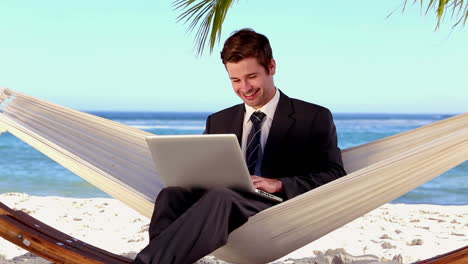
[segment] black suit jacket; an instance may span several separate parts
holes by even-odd
[[[342,164],[341,152],[337,145],[337,139],[336,130],[331,113],[327,108],[288,97],[280,91],[280,99],[272,123],[266,144],[264,148],[264,154],[262,164],[262,177],[273,178],[281,180],[283,184],[283,193],[277,194],[284,198],[289,199],[336,179],[346,174]],[[205,134],[235,134],[241,145],[245,108],[244,104],[239,104],[211,115],[207,118]]]

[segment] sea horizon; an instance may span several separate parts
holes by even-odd
[[[98,113],[167,113],[184,114],[188,113],[197,114],[213,114],[224,109],[208,110],[161,110],[113,110],[115,109],[89,110],[76,108],[75,110],[82,112],[93,114]],[[368,112],[364,111],[360,112],[359,111],[353,112],[339,111],[335,111],[334,112],[332,108],[326,107],[331,111],[333,115],[367,115],[371,116],[376,115],[397,115],[404,116],[419,115],[423,116],[426,115],[431,116],[436,115],[451,116],[455,116],[466,112],[391,112],[393,111],[385,112],[386,111]]]
[[[82,198],[109,197],[108,195],[67,170],[12,135],[7,133],[0,135],[0,193],[13,192],[24,192],[32,195],[47,196],[56,196]],[[367,143],[382,138],[403,132],[454,116],[457,114],[437,113],[433,114],[403,113],[390,114],[386,113],[333,113],[338,135],[339,147],[343,149]],[[88,111],[88,113],[112,120],[156,134],[201,134],[204,130],[206,117],[213,112],[136,111],[112,111]],[[468,205],[468,187],[464,187],[463,183],[468,181],[468,163],[465,162],[393,201],[393,203],[454,205]]]

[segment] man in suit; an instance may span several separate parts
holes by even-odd
[[[326,108],[299,100],[290,98],[276,88],[273,78],[276,72],[276,65],[268,39],[263,35],[249,29],[239,30],[226,40],[220,57],[226,67],[234,92],[245,102],[208,116],[205,133],[212,134],[236,134],[245,156],[255,188],[289,199],[345,175],[342,163],[340,150],[337,146],[336,130],[330,111]],[[138,254],[134,263],[192,263],[227,243],[228,234],[248,221],[249,217],[278,203],[250,193],[244,193],[224,188],[208,189],[189,189],[177,187],[167,187],[158,194],[149,230],[150,244]]]

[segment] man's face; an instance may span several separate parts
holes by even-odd
[[[228,62],[226,66],[233,88],[237,95],[248,105],[256,109],[260,108],[273,98],[276,90],[273,80],[273,75],[275,74],[276,66],[274,59],[272,59],[269,67],[270,73],[268,74],[263,66],[258,63],[256,58],[245,58],[236,63]]]

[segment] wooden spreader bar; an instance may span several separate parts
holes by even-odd
[[[55,263],[74,264],[125,264],[132,263],[132,260],[126,258],[103,250],[76,239],[59,231],[20,211],[13,210],[4,204],[0,202],[0,236],[13,243],[43,258]]]
[[[425,260],[415,263],[413,264],[467,264],[468,262],[468,246],[466,246],[461,248],[441,255]]]

